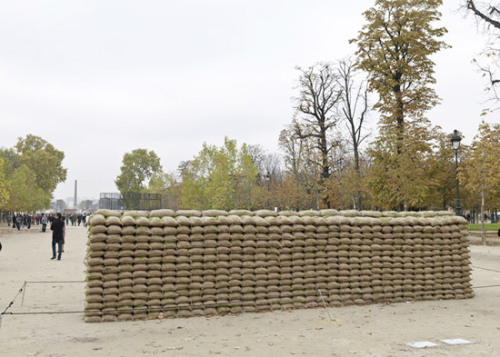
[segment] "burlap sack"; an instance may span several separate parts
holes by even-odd
[[[152,235],[152,231],[151,231],[150,227],[144,226],[138,226],[136,229],[136,235],[141,235],[150,236]]]
[[[114,225],[121,226],[122,224],[122,223],[119,217],[114,216],[110,216],[105,218],[105,225],[108,226]]]
[[[96,213],[92,215],[89,221],[90,226],[105,225],[106,221],[105,216],[101,214]]]
[[[197,210],[177,210],[175,214],[177,216],[196,217],[201,217],[202,213],[201,211]]]
[[[167,234],[175,234],[176,231],[171,229],[172,227],[176,227],[179,225],[178,221],[174,218],[169,216],[165,216],[161,218],[161,222],[164,226],[164,233]]]
[[[91,244],[96,243],[105,242],[107,238],[107,234],[105,233],[97,233],[95,234],[90,234],[88,243]]]
[[[160,209],[158,210],[153,210],[151,211],[149,216],[152,217],[159,217],[161,218],[167,216],[172,217],[175,215],[175,211],[174,211],[170,209]]]
[[[123,226],[130,226],[134,227],[136,225],[136,221],[135,220],[132,216],[125,215],[120,217],[120,220]]]
[[[124,216],[130,216],[135,218],[146,217],[146,219],[149,215],[150,214],[146,211],[138,210],[128,210],[123,213]]]
[[[107,229],[108,228],[104,225],[95,225],[90,227],[89,232],[92,236],[93,235],[100,233],[106,233]]]

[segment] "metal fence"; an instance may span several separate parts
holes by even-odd
[[[144,193],[130,192],[125,194],[115,193],[100,193],[99,208],[102,208],[114,210],[153,210],[162,208],[162,195],[160,194]]]

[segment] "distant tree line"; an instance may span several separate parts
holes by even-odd
[[[176,173],[164,173],[156,153],[141,148],[125,154],[121,173],[115,182],[121,193],[129,191],[160,193],[165,197],[165,205],[172,208],[213,209],[252,209],[277,207],[283,209],[338,208],[402,210],[444,209],[455,206],[455,182],[457,175],[450,135],[432,124],[425,114],[441,100],[434,90],[434,64],[430,56],[449,46],[439,39],[446,33],[446,28],[433,26],[442,16],[438,10],[441,0],[376,0],[375,5],[363,14],[366,21],[356,37],[350,41],[358,48],[351,58],[329,63],[318,63],[306,68],[298,68],[297,95],[293,98],[294,116],[278,137],[281,154],[268,153],[259,145],[238,144],[227,137],[221,147],[204,144],[202,150],[191,160],[181,163]],[[460,152],[460,176],[462,206],[472,209],[480,205],[483,198],[488,209],[495,210],[499,206],[500,170],[496,162],[500,148],[500,125],[483,122],[479,125],[479,132],[470,146],[462,145]],[[365,129],[370,112],[376,112],[379,118],[376,136]],[[477,14],[474,1],[466,1],[466,7]],[[498,16],[496,8],[490,6],[489,17]],[[499,23],[489,21],[496,29]]]

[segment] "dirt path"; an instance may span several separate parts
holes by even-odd
[[[474,299],[455,301],[435,301],[327,309],[333,320],[324,309],[314,309],[237,315],[232,316],[89,324],[83,322],[81,313],[63,314],[30,314],[45,312],[68,311],[82,311],[84,299],[84,283],[34,283],[42,281],[83,281],[86,240],[86,229],[68,227],[66,250],[61,261],[50,261],[50,233],[22,232],[0,236],[4,248],[0,255],[0,313],[18,293],[24,281],[28,281],[23,307],[20,294],[9,312],[29,312],[29,315],[6,315],[2,318],[0,333],[0,356],[109,356],[113,357],[147,355],[182,356],[289,356],[294,355],[319,356],[498,356],[500,352],[500,287],[481,287],[500,284],[500,246],[472,246],[473,283],[476,295]],[[429,341],[440,345],[425,350],[408,347],[406,342]],[[446,345],[439,340],[458,338],[470,340],[473,344],[450,346]]]

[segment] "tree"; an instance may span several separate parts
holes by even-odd
[[[7,176],[6,167],[4,158],[0,156],[0,210],[2,210],[6,209],[9,199],[10,185],[10,181]]]
[[[149,190],[151,193],[162,194],[162,208],[178,209],[179,189],[179,184],[174,174],[173,174],[163,172],[159,174],[152,177],[149,183]]]
[[[13,148],[0,148],[0,157],[3,158],[4,162],[4,169],[7,176],[8,176],[12,175],[13,171],[20,166],[19,160],[19,156],[18,155]]]
[[[58,212],[63,212],[67,207],[67,205],[65,201],[61,199],[59,199],[52,203],[54,209]]]
[[[245,144],[238,150],[236,140],[232,140],[226,137],[222,147],[204,144],[199,154],[191,161],[182,165],[181,170],[182,176],[180,205],[185,208],[196,209],[223,209],[228,210],[236,208],[252,208],[252,192],[257,176],[258,170],[253,161]]]
[[[299,97],[295,99],[296,104],[295,108],[300,115],[294,128],[296,135],[301,139],[312,139],[315,143],[314,148],[318,150],[320,156],[321,180],[327,180],[330,176],[331,164],[329,160],[329,155],[333,145],[329,140],[328,134],[336,125],[339,119],[336,113],[337,106],[341,98],[342,92],[338,82],[338,76],[330,64],[322,63],[310,67],[307,69],[297,68],[300,72],[299,84],[298,88],[300,93]]]
[[[40,137],[28,134],[25,139],[19,138],[15,148],[18,157],[14,167],[25,165],[32,171],[35,176],[36,185],[46,192],[51,196],[57,186],[57,184],[66,181],[67,169],[63,168],[62,163],[64,157],[64,153],[58,150],[51,144]]]
[[[50,205],[51,194],[37,185],[37,176],[27,165],[22,164],[19,168],[15,169],[10,181],[11,185],[11,189],[7,205],[7,209],[11,211],[34,211],[43,209],[49,207]]]
[[[145,192],[150,179],[154,176],[160,174],[162,169],[159,158],[154,151],[148,151],[145,149],[135,149],[130,153],[126,153],[123,158],[123,163],[121,167],[121,173],[117,178],[115,182],[116,185],[121,194]]]
[[[478,133],[466,153],[466,159],[461,163],[459,177],[460,181],[473,196],[478,204],[480,201],[485,208],[494,209],[498,208],[500,203],[500,167],[498,164],[498,154],[500,151],[500,124],[489,124],[483,120],[479,127]]]
[[[236,176],[237,174],[237,185],[235,195],[235,207],[241,207],[249,210],[253,208],[253,194],[259,169],[255,164],[251,155],[250,154],[249,146],[244,143],[238,153],[238,162]],[[270,162],[269,158],[273,157],[269,155],[265,155],[265,162]]]
[[[429,158],[430,162],[428,176],[436,183],[435,190],[430,191],[429,195],[425,201],[425,207],[431,209],[437,209],[444,210],[449,207],[453,207],[456,194],[456,173],[454,157],[455,153],[450,141],[452,133],[445,134],[438,126],[434,132],[436,139],[436,148]],[[464,144],[461,149],[465,148]]]
[[[430,59],[431,55],[446,47],[445,43],[436,39],[443,36],[447,32],[445,28],[433,28],[432,23],[439,20],[441,14],[436,10],[441,4],[442,0],[376,0],[375,6],[365,12],[364,15],[368,23],[364,25],[357,38],[350,40],[358,46],[356,54],[358,56],[356,66],[368,73],[369,90],[378,93],[379,99],[374,107],[380,111],[383,125],[397,126],[399,141],[403,140],[405,120],[421,118],[425,112],[438,103],[438,98],[434,90],[430,85],[435,83],[434,74],[434,62]],[[401,142],[397,147],[400,151]]]
[[[478,63],[484,61],[475,61],[481,71],[488,80],[489,84],[487,88],[493,95],[496,100],[500,100],[500,97],[496,90],[496,89],[500,83],[500,79],[497,72],[500,65],[500,50],[498,46],[498,41],[500,38],[500,8],[497,4],[479,3],[473,0],[465,0],[464,3],[466,10],[473,14],[480,22],[484,24],[491,34],[489,41],[483,53],[483,60],[486,60],[486,63]]]
[[[374,107],[380,112],[379,135],[370,150],[373,161],[370,181],[375,200],[380,207],[401,209],[405,207],[423,205],[425,192],[431,189],[434,182],[424,180],[425,161],[432,151],[430,122],[425,118],[425,112],[437,104],[439,99],[431,85],[435,83],[434,74],[434,64],[429,56],[448,46],[437,39],[447,33],[445,28],[434,28],[431,24],[439,19],[441,14],[436,10],[441,4],[442,0],[376,0],[375,6],[363,13],[367,21],[359,33],[357,38],[350,41],[357,45],[357,58],[356,67],[368,73],[368,90],[378,93],[378,100]]]
[[[496,19],[500,16],[500,9],[497,5],[487,4],[480,4],[485,10],[479,8],[474,0],[466,0],[465,3],[467,10],[471,11],[475,15],[488,24],[496,28],[500,29],[500,21]]]
[[[290,124],[280,133],[279,141],[279,145],[284,154],[284,160],[285,168],[282,177],[281,189],[287,190],[280,195],[284,206],[288,206],[294,209],[305,209],[318,208],[320,205],[320,197],[322,200],[322,205],[326,207],[332,204],[330,200],[331,196],[328,191],[332,170],[329,169],[329,179],[322,179],[321,154],[317,147],[317,141],[315,137],[301,136],[297,133],[296,128],[301,125],[295,117]],[[338,143],[333,144],[332,135],[329,135],[329,144],[328,161],[331,166],[336,161],[333,154]],[[268,183],[269,192],[271,190],[271,179]],[[296,185],[295,189],[291,185]]]
[[[406,210],[412,208],[423,208],[431,192],[436,189],[437,181],[430,177],[431,163],[430,159],[436,147],[436,142],[433,138],[432,128],[427,120],[420,123],[412,123],[411,130],[406,130],[405,139],[400,145],[395,133],[391,136],[381,136],[369,147],[368,152],[372,159],[372,163],[367,180],[370,187],[374,205],[380,208]],[[395,155],[398,146],[400,153]]]
[[[93,204],[92,200],[83,200],[78,204],[78,208],[85,210],[90,209],[92,209]]]
[[[350,175],[355,185],[355,189],[357,209],[362,210],[362,178],[360,158],[360,147],[362,143],[368,135],[363,134],[363,128],[368,110],[367,85],[363,82],[356,84],[355,81],[354,64],[350,59],[339,61],[338,69],[339,79],[343,94],[341,101],[341,111],[343,115],[342,119],[345,120],[349,138],[348,141],[352,148],[354,175]]]
[[[284,159],[285,169],[289,171],[292,175],[297,176],[303,167],[303,163],[302,159],[303,153],[303,140],[301,140],[295,132],[294,128],[298,125],[294,119],[291,125],[288,126],[280,132],[279,141],[279,145],[280,149],[284,152]]]

